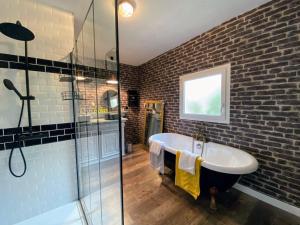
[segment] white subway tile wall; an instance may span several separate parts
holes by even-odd
[[[33,125],[68,123],[73,122],[72,111],[72,101],[62,100],[61,93],[65,91],[71,91],[70,82],[59,82],[59,74],[41,72],[29,71],[30,83],[30,94],[35,96],[35,100],[31,101],[32,117]],[[26,94],[25,76],[25,72],[22,70],[4,69],[0,69],[0,128],[6,128],[17,127],[18,120],[21,108],[21,101],[14,92],[5,88],[2,82],[3,79],[10,79],[18,90],[24,95]],[[21,126],[28,126],[27,106],[25,105]]]
[[[35,35],[35,39],[28,43],[29,50],[28,51],[29,56],[60,61],[68,61],[68,54],[71,52],[74,45],[74,18],[72,14],[37,2],[36,0],[11,0],[7,1],[1,0],[2,3],[0,8],[1,22],[10,22],[14,23],[18,20],[26,27],[30,29]],[[13,40],[1,34],[0,37],[0,52],[3,53],[19,55],[24,55],[24,42]]]
[[[23,148],[27,163],[27,173],[21,178],[15,178],[9,173],[8,164],[9,150],[0,151],[0,225],[10,225],[24,220],[77,200],[77,186],[75,152],[74,139],[47,144],[32,146]],[[68,62],[70,53],[74,45],[74,19],[72,14],[39,3],[35,0],[12,0],[8,1],[0,0],[2,3],[0,8],[1,22],[14,22],[18,20],[35,34],[35,39],[28,43],[28,55],[31,57]],[[32,120],[34,125],[56,124],[73,122],[71,101],[62,101],[61,92],[71,90],[70,83],[59,82],[59,74],[29,71],[30,85],[30,93],[37,98],[32,103]],[[2,79],[10,79],[21,93],[25,95],[25,70],[4,69],[0,69],[0,129],[17,127],[18,120],[21,107],[21,102],[14,92],[6,89],[2,83]],[[17,41],[0,34],[0,53],[19,55],[24,55],[24,42]],[[16,170],[24,168],[20,157],[20,153],[16,151],[13,158],[13,166]],[[23,119],[20,126],[28,126],[27,109],[25,104]]]
[[[77,183],[76,174],[75,151],[74,140],[28,147],[23,148],[25,156],[27,160],[27,173],[21,178],[15,178],[9,173],[8,164],[9,151],[0,151],[0,211],[1,225],[10,225],[24,220],[73,201],[77,199]],[[18,168],[22,169],[23,165],[19,154],[17,150],[14,158],[13,169],[18,170]]]

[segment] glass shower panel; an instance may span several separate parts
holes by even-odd
[[[121,188],[120,164],[121,160],[120,148],[119,109],[119,94],[117,79],[116,44],[115,28],[114,5],[107,1],[94,1],[90,8],[77,41],[75,50],[76,78],[74,82],[75,89],[76,127],[77,146],[80,199],[89,224],[98,225],[118,225],[122,224]],[[98,23],[94,22],[96,17]]]
[[[75,87],[74,97],[75,101],[76,117],[75,116],[76,124],[76,140],[78,160],[79,187],[79,197],[82,198],[89,195],[89,176],[85,176],[85,166],[87,162],[88,156],[88,146],[87,135],[88,137],[86,126],[87,121],[86,120],[86,111],[84,107],[82,107],[82,102],[85,100],[79,96],[83,95],[83,91],[80,89],[78,81],[81,75],[77,68],[78,65],[83,65],[84,61],[83,62],[84,54],[83,32],[81,32],[78,37],[76,44],[76,61],[75,59],[76,67],[76,78],[74,87]]]
[[[102,219],[103,225],[118,225],[122,224],[121,176],[120,169],[120,163],[122,159],[122,155],[120,149],[120,139],[121,131],[119,126],[119,122],[120,115],[118,110],[120,106],[117,73],[117,57],[115,17],[115,8],[111,1],[95,0],[94,5],[95,14],[94,16],[95,38],[95,51],[97,74],[98,113],[99,123],[101,150],[101,162],[100,167],[101,175]]]
[[[94,11],[93,9],[94,5],[92,4],[90,11],[86,19],[85,23],[83,27],[84,34],[85,52],[85,66],[89,67],[85,74],[85,76],[89,77],[87,82],[84,82],[84,86],[86,94],[86,99],[85,106],[87,110],[90,121],[88,128],[89,130],[88,140],[89,144],[89,155],[88,168],[90,192],[89,199],[90,203],[88,215],[91,224],[101,224],[102,213],[101,206],[101,194],[100,190],[101,186],[100,179],[101,175],[100,166],[100,157],[99,136],[97,114],[97,95],[95,71],[95,55],[94,42],[95,44],[94,35]]]
[[[97,124],[95,124],[95,112],[93,103],[96,95],[95,96],[93,85],[95,78],[94,67],[94,42],[93,19],[93,15],[92,4],[82,28],[76,44],[77,53],[75,89],[76,91],[74,95],[76,99],[77,116],[76,120],[77,140],[77,147],[79,163],[78,167],[80,180],[80,200],[86,215],[88,221],[91,225],[91,214],[94,208],[93,203],[94,202],[92,198],[95,186],[99,186],[99,181],[100,183],[97,166],[95,170],[93,165],[97,165],[99,162],[98,139],[98,135]]]

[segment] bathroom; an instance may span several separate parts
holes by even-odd
[[[99,0],[88,1],[82,0],[0,0],[0,96],[0,225],[29,225],[46,224],[53,225],[76,224],[140,225],[145,224],[183,225],[188,224],[245,224],[300,225],[300,2],[296,0],[232,0],[228,1],[204,0],[179,1]],[[190,173],[180,172],[180,154],[193,156],[194,176],[188,181],[197,180],[192,184],[199,189],[196,195],[180,185],[180,175],[192,177]],[[155,167],[153,145],[157,148],[161,165]]]

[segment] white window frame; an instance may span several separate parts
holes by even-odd
[[[230,82],[231,68],[230,64],[226,64],[220,66],[214,67],[206,70],[200,71],[193,73],[187,74],[180,77],[180,119],[191,120],[210,122],[220,123],[224,123],[229,124],[230,122]],[[205,77],[211,76],[217,74],[222,74],[221,97],[221,102],[222,106],[221,112],[221,116],[214,116],[195,114],[189,114],[184,112],[185,107],[184,98],[185,100],[184,92],[185,94],[184,87],[184,82]]]

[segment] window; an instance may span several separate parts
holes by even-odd
[[[196,120],[201,121],[213,122],[222,123],[229,123],[230,95],[230,64],[220,66],[216,67],[206,70],[181,76],[180,79],[180,119]]]

